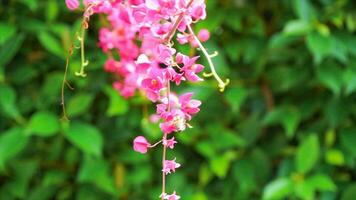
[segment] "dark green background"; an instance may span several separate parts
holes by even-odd
[[[209,79],[202,83],[194,85],[184,83],[178,92],[195,91],[195,97],[203,102],[200,113],[190,122],[194,128],[177,135],[179,143],[174,151],[169,152],[168,158],[176,157],[183,167],[168,177],[168,191],[177,190],[184,200],[217,200],[290,199],[351,200],[356,199],[356,34],[356,2],[347,0],[208,0],[208,19],[196,25],[195,29],[207,28],[212,32],[211,40],[205,44],[210,52],[217,50],[220,54],[214,60],[220,74],[231,79],[231,83],[224,93],[219,93],[214,80]],[[153,113],[155,106],[139,95],[127,101],[118,95],[111,87],[112,77],[102,70],[106,57],[97,46],[98,29],[102,24],[97,16],[92,18],[86,46],[89,62],[87,78],[74,77],[74,72],[80,68],[79,53],[75,52],[71,61],[68,78],[75,90],[66,89],[65,95],[70,122],[61,122],[60,91],[67,52],[80,25],[81,12],[68,12],[62,0],[0,0],[0,200],[22,199],[31,200],[53,199],[104,200],[108,199],[135,200],[158,199],[161,185],[161,149],[157,148],[144,155],[133,152],[131,144],[135,136],[144,135],[151,141],[157,140],[162,136],[156,124],[147,123],[147,114]],[[190,52],[188,46],[178,47],[184,52]]]

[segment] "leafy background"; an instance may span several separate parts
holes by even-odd
[[[202,110],[192,123],[195,128],[178,135],[179,144],[174,152],[169,152],[169,157],[175,157],[184,166],[168,179],[169,191],[177,190],[184,199],[201,200],[214,199],[289,199],[352,200],[356,198],[356,93],[356,3],[350,0],[282,0],[276,1],[254,0],[208,0],[208,19],[198,24],[195,29],[208,28],[212,33],[212,39],[206,44],[210,51],[219,50],[219,56],[214,60],[220,73],[232,81],[225,93],[219,93],[213,79],[197,85],[185,85],[180,91],[195,91],[197,98],[203,101]],[[33,0],[0,0],[0,199],[8,200],[17,199],[39,200],[50,199],[76,199],[80,200],[103,199],[128,199],[132,200],[157,199],[160,192],[160,149],[153,150],[147,155],[141,155],[133,151],[131,146],[132,140],[136,135],[145,134],[152,142],[161,136],[156,124],[150,124],[147,119],[148,114],[153,113],[153,105],[139,95],[129,101],[124,100],[111,87],[111,77],[102,70],[105,57],[97,46],[97,33],[101,23],[98,17],[92,18],[89,36],[86,42],[87,54],[90,61],[87,78],[74,77],[74,73],[80,66],[77,51],[72,58],[68,78],[75,90],[66,90],[67,109],[71,120],[67,122],[60,121],[60,89],[67,52],[80,24],[80,12],[68,12],[62,0],[37,1]],[[190,51],[184,45],[180,51]]]

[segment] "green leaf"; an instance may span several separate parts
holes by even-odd
[[[233,112],[238,113],[240,109],[240,107],[243,103],[247,97],[248,96],[248,92],[243,88],[230,88],[232,89],[228,89],[225,93],[226,100],[227,100],[231,107]]]
[[[293,21],[289,21],[285,26],[283,32],[287,35],[305,35],[309,33],[312,29],[312,27],[310,23],[306,21],[302,20],[291,20]]]
[[[333,65],[322,65],[324,66],[319,66],[317,69],[317,76],[320,82],[325,86],[331,90],[337,96],[340,94],[343,83],[343,73],[342,69],[337,66]]]
[[[317,64],[321,62],[323,58],[331,52],[332,42],[331,37],[326,37],[315,32],[314,32],[307,34],[307,46],[314,56],[314,60]]]
[[[115,195],[117,192],[114,183],[113,175],[111,174],[110,173],[110,169],[108,164],[105,160],[98,158],[92,158],[86,155],[83,164],[81,165],[79,173],[77,178],[80,183],[91,183],[98,187],[100,189],[110,194]]]
[[[26,145],[28,141],[28,137],[24,134],[23,129],[18,127],[15,127],[5,132],[0,135],[0,169],[3,168],[6,161],[10,159],[19,153]]]
[[[49,32],[43,31],[38,35],[38,37],[39,41],[44,48],[48,51],[57,56],[64,59],[65,56],[64,53],[62,46],[59,40],[51,34]]]
[[[38,4],[36,0],[21,0],[19,1],[26,5],[33,11],[34,11],[38,8]]]
[[[1,34],[0,41],[0,46],[6,41],[13,36],[16,32],[16,27],[11,24],[0,23],[0,36]]]
[[[354,199],[356,195],[356,183],[354,183],[350,185],[344,190],[344,192],[342,193],[341,200],[354,200]]]
[[[5,42],[1,47],[0,52],[0,68],[4,67],[5,66],[11,61],[18,51],[22,45],[23,42],[25,38],[25,35],[22,33],[12,37]]]
[[[319,144],[317,136],[315,134],[311,134],[306,138],[302,141],[301,145],[298,148],[295,159],[296,165],[298,172],[305,173],[306,173],[312,169],[317,162],[319,157]]]
[[[225,152],[222,156],[215,157],[210,160],[210,167],[213,173],[219,177],[220,178],[224,178],[227,174],[228,170],[229,170],[232,159],[236,156],[236,153],[231,151],[227,151],[229,152]]]
[[[103,144],[103,140],[102,135],[99,130],[95,127],[88,124],[83,123],[79,122],[71,122],[68,130],[65,131],[65,135],[68,140],[74,145],[80,149],[85,153],[90,154],[96,156],[101,156],[102,152]]]
[[[36,135],[45,137],[52,136],[58,132],[60,127],[58,117],[52,113],[44,111],[42,111],[35,113],[31,118],[28,126],[28,130],[32,135]]]
[[[86,112],[87,112],[91,105],[93,100],[93,96],[89,94],[87,94],[81,93],[83,94],[78,94],[71,99],[69,101],[67,109],[68,115],[72,117],[80,115]]]
[[[330,149],[326,152],[325,156],[326,162],[332,165],[335,165],[340,166],[344,165],[345,161],[344,156],[342,152],[342,151],[335,149]]]
[[[15,104],[16,102],[16,94],[15,90],[8,86],[4,85],[0,85],[0,107],[3,112],[8,116],[12,118],[18,119],[20,116],[20,114]]]
[[[312,6],[309,0],[298,0],[296,1],[292,1],[294,5],[294,9],[298,17],[303,20],[310,21],[314,15],[314,11]]]
[[[293,184],[291,180],[287,178],[279,178],[267,184],[263,191],[263,200],[274,200],[283,199],[293,192]]]
[[[106,112],[107,116],[109,116],[109,117],[122,115],[126,113],[128,111],[129,107],[127,100],[126,100],[119,94],[117,90],[115,90],[112,88],[107,87],[105,90],[106,93],[110,100],[110,103],[108,108]]]
[[[292,138],[300,122],[300,117],[301,119],[300,113],[296,110],[294,109],[281,106],[268,113],[265,117],[263,121],[264,124],[270,125],[277,124],[281,124],[283,127],[285,131],[288,138]]]
[[[314,189],[321,191],[336,191],[337,187],[336,186],[330,177],[326,175],[322,174],[316,174],[307,179],[307,182],[311,185],[312,185]]]
[[[309,182],[305,181],[301,180],[303,181],[297,182],[296,182],[294,187],[295,195],[300,198],[298,199],[303,199],[308,200],[315,199],[315,189],[313,185],[309,184]]]
[[[7,180],[7,184],[3,187],[6,187],[11,194],[19,199],[29,199],[26,196],[30,188],[30,181],[31,179],[34,175],[38,168],[38,164],[37,162],[33,160],[29,161],[25,161],[21,160],[20,162],[16,162],[16,160],[13,164],[14,176],[15,177],[8,181]]]
[[[48,21],[52,21],[56,19],[58,15],[59,11],[59,6],[57,2],[55,1],[48,1],[47,4],[46,9],[47,7],[46,12],[46,18]]]
[[[356,157],[356,129],[347,129],[342,131],[341,130],[340,138],[342,146],[349,152],[354,156],[352,157]]]

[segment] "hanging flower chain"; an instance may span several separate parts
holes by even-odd
[[[85,7],[80,37],[77,38],[80,42],[82,65],[81,70],[75,74],[82,77],[86,76],[84,69],[88,64],[84,52],[84,38],[90,16],[94,14],[104,14],[109,23],[108,27],[101,28],[99,34],[99,45],[108,58],[104,66],[105,71],[114,74],[117,79],[112,85],[123,97],[128,98],[133,96],[136,90],[142,91],[148,99],[156,104],[156,112],[155,117],[160,121],[159,126],[163,133],[162,140],[151,145],[144,136],[137,136],[133,142],[134,151],[146,154],[149,149],[161,144],[163,145],[162,165],[162,194],[158,197],[162,200],[176,200],[181,199],[174,190],[172,194],[166,194],[166,176],[181,166],[174,158],[169,161],[166,157],[167,148],[173,149],[177,142],[172,135],[191,127],[188,122],[200,111],[201,101],[192,99],[193,93],[189,92],[181,95],[177,95],[171,91],[171,82],[179,86],[182,81],[198,82],[204,80],[196,74],[203,72],[204,66],[196,62],[200,56],[190,57],[179,52],[174,47],[172,39],[175,35],[179,44],[189,43],[192,47],[199,48],[207,59],[211,72],[202,74],[207,77],[213,76],[217,80],[220,91],[224,90],[230,80],[222,81],[216,72],[212,59],[217,53],[209,54],[201,42],[207,41],[210,36],[209,31],[202,29],[196,36],[192,28],[193,24],[206,18],[206,5],[204,0],[82,0]],[[79,9],[80,4],[79,0],[65,0],[67,7],[71,10]],[[114,58],[113,52],[117,52],[120,57],[119,61]],[[67,83],[64,77],[63,83]],[[64,100],[61,100],[64,108]]]

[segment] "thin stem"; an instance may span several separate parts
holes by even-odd
[[[81,36],[77,38],[80,42],[81,54],[81,67],[80,72],[75,72],[76,77],[77,76],[86,77],[87,75],[84,70],[87,65],[89,64],[88,60],[85,60],[85,44],[84,46],[85,40],[85,30],[87,26],[87,23],[84,18],[83,24],[81,28]]]
[[[213,63],[211,58],[217,56],[217,52],[216,52],[213,54],[209,54],[205,48],[201,43],[195,34],[190,25],[187,26],[190,33],[198,44],[199,48],[203,53],[207,60],[211,70],[211,73],[207,74],[203,74],[208,77],[213,76],[218,82],[218,86],[221,92],[223,92],[226,86],[229,84],[230,80],[228,79],[224,82],[219,76],[216,72],[215,67]]]
[[[69,64],[69,60],[73,52],[73,47],[74,46],[70,47],[66,61],[66,64],[63,79],[61,89],[61,102],[63,114],[62,119],[66,121],[69,121],[66,111],[65,103],[64,90],[66,84],[72,91],[74,88],[70,86],[70,85],[67,80],[67,75]]]
[[[165,173],[166,172],[162,171],[162,192],[161,194],[165,194],[166,184]],[[162,169],[164,168],[166,157],[166,149],[167,151],[166,145],[163,145],[162,161]],[[164,133],[163,140],[166,140],[167,134]],[[164,200],[164,195],[162,195],[161,198],[163,200]]]
[[[162,142],[164,140],[161,140],[159,141],[154,144],[149,146],[151,148],[155,147],[156,146]]]
[[[169,44],[179,25],[183,19],[185,14],[186,14],[186,11],[185,11],[181,13],[178,17],[173,26],[173,27],[168,34],[164,40],[165,43],[168,44]],[[187,10],[190,7],[194,0],[190,0],[186,7]]]
[[[171,109],[170,104],[170,80],[168,80],[167,85],[167,99],[168,103],[167,110],[169,113]],[[165,172],[162,171],[162,193],[160,194],[165,194],[166,186],[166,177]],[[167,146],[165,145],[163,145],[162,162],[162,169],[164,168],[166,157]],[[167,139],[167,135],[165,132],[162,139],[162,141],[165,141]],[[162,195],[161,198],[161,200],[164,200],[164,195]]]

